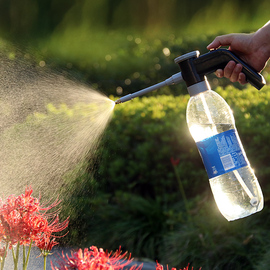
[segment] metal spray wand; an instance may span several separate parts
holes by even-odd
[[[128,101],[145,94],[163,87],[175,84],[177,84],[183,81],[182,75],[181,72],[180,72],[173,75],[169,78],[164,81],[141,90],[131,94],[129,94],[115,101],[115,105],[116,104],[122,103]]]

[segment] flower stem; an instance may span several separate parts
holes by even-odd
[[[44,270],[46,270],[46,265],[47,259],[47,255],[44,255]]]
[[[25,259],[25,246],[23,246],[24,250],[24,255],[23,266],[23,270],[26,270],[28,265],[30,254],[33,241],[32,239],[31,241],[28,249],[27,256]]]
[[[3,270],[4,269],[5,259],[7,255],[7,253],[9,242],[7,242],[5,248],[4,256],[3,257],[1,264],[1,270]]]
[[[23,270],[25,270],[25,266],[26,254],[26,248],[24,244],[23,247]]]
[[[16,255],[13,248],[12,249],[13,258],[14,264],[14,270],[18,270],[18,266],[19,254],[20,244],[18,243],[17,242]]]

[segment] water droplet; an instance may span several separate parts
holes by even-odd
[[[101,136],[111,117],[114,103],[104,95],[86,86],[49,71],[48,69],[38,69],[23,58],[11,60],[5,57],[4,63],[0,67],[0,81],[1,85],[0,92],[1,99],[0,106],[6,112],[0,114],[0,173],[1,195],[15,194],[22,191],[26,185],[31,185],[37,194],[41,191],[43,196],[57,197],[59,192],[67,178],[71,185],[78,175],[84,171],[83,164],[94,158]],[[40,66],[46,65],[45,61],[39,61]]]

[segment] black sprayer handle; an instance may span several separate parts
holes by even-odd
[[[196,68],[197,73],[202,75],[206,75],[210,73],[214,72],[218,69],[224,69],[228,62],[232,60],[239,63],[243,66],[242,71],[246,76],[246,80],[252,85],[259,90],[266,84],[265,80],[263,76],[257,72],[257,71],[242,60],[234,53],[232,51],[225,49],[216,49],[218,50],[213,50],[195,59],[194,60],[194,64]]]

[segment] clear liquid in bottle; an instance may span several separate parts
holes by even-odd
[[[224,99],[211,89],[194,96],[192,96],[188,104],[187,113],[187,121],[191,134],[195,141],[201,155],[209,177],[210,184],[215,200],[220,211],[223,215],[229,221],[245,217],[263,209],[263,197],[262,192],[254,172],[250,166],[236,129],[233,115],[230,108]]]

